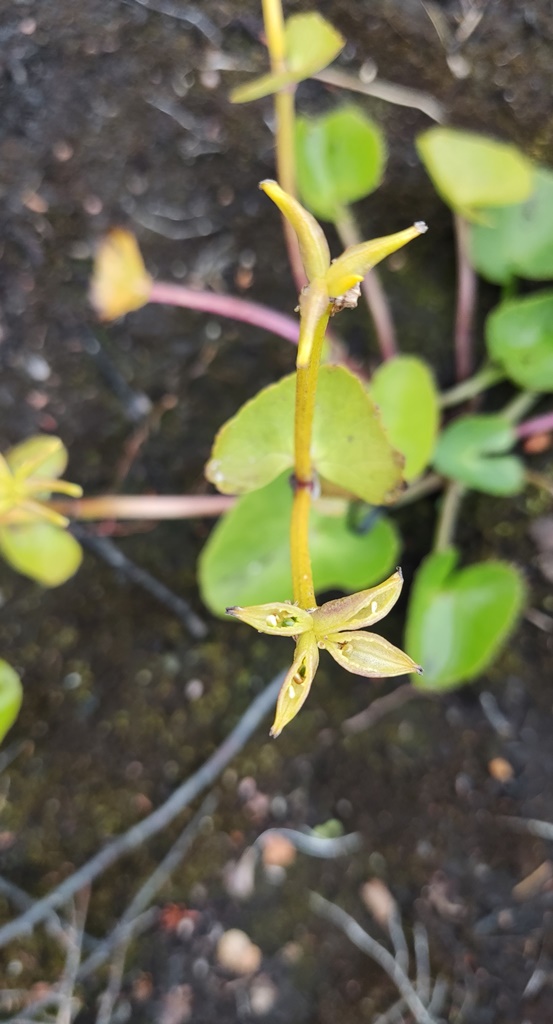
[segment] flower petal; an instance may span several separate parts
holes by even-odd
[[[111,230],[100,244],[97,251],[90,291],[90,302],[101,320],[112,320],[141,307],[148,302],[151,290],[152,280],[145,267],[136,239],[132,233],[121,228]]]
[[[324,278],[330,266],[330,253],[324,232],[313,216],[295,199],[283,190],[275,181],[268,179],[261,182],[259,186],[276,205],[295,231],[298,241],[302,261],[308,281],[318,278]]]
[[[327,636],[318,645],[326,649],[339,664],[350,672],[368,677],[390,677],[413,672],[421,673],[422,669],[405,653],[379,635],[367,632],[343,632]]]
[[[422,222],[418,222],[411,227],[403,231],[348,247],[339,258],[333,261],[326,274],[326,279],[329,295],[333,297],[342,295],[357,282],[361,281],[372,268],[383,259],[426,231],[428,227]]]
[[[313,620],[311,614],[295,605],[282,602],[273,602],[261,605],[245,607],[235,606],[227,608],[226,612],[251,626],[261,632],[272,635],[289,636],[296,636],[313,629]]]
[[[388,614],[398,599],[403,585],[403,578],[400,568],[395,573],[378,586],[324,604],[313,613],[313,625],[317,638],[345,629],[359,629],[373,625]]]
[[[309,632],[301,636],[296,646],[294,661],[288,673],[278,696],[275,719],[269,734],[275,738],[281,733],[283,729],[297,714],[307,698],[319,661],[319,652],[313,633]]]

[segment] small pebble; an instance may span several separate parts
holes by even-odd
[[[488,762],[488,770],[493,779],[501,783],[506,783],[514,778],[514,770],[512,766],[505,758],[499,757],[495,757]]]
[[[217,960],[221,967],[230,972],[237,975],[245,975],[253,973],[259,969],[262,959],[262,953],[259,947],[255,945],[245,933],[238,929],[230,929],[221,936],[217,946]]]

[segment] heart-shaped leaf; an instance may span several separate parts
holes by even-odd
[[[315,74],[330,64],[344,46],[345,40],[337,30],[317,12],[309,12],[294,15],[287,19],[285,27],[286,47],[286,67],[282,72],[266,74],[233,90],[230,95],[231,101],[237,103],[249,102],[271,94],[293,85]]]
[[[520,492],[524,485],[524,466],[518,456],[503,454],[510,451],[516,442],[516,433],[509,421],[500,415],[489,414],[463,417],[448,426],[439,439],[434,458],[434,464],[438,472],[455,479],[472,488],[493,495],[510,495]]]
[[[437,127],[428,130],[417,138],[417,150],[438,192],[447,204],[455,210],[469,217],[482,208],[521,202],[529,196],[533,187],[531,163],[515,146],[497,141],[488,137],[451,128]]]
[[[269,601],[291,600],[292,594],[289,536],[292,494],[288,479],[285,475],[265,487],[241,498],[215,527],[200,556],[199,577],[203,601],[216,614],[223,614],[226,607],[234,605],[255,605]],[[310,547],[315,586],[318,592],[336,588],[357,591],[368,587],[386,577],[398,558],[399,538],[394,526],[384,515],[377,519],[371,531],[361,536],[349,529],[343,516],[332,516],[318,512],[316,504],[310,516]]]
[[[320,369],[313,429],[312,456],[314,467],[321,476],[349,493],[375,505],[391,501],[401,483],[403,458],[391,447],[374,403],[357,377],[341,366],[324,366]],[[293,428],[296,374],[293,374],[261,391],[221,428],[215,440],[211,459],[206,468],[206,476],[222,493],[239,494],[264,486],[293,465]]]
[[[409,604],[405,646],[411,657],[423,667],[423,676],[413,676],[413,684],[420,689],[439,691],[448,690],[473,679],[490,665],[512,630],[523,605],[525,590],[521,576],[513,566],[497,561],[485,562],[455,571],[459,553],[451,547],[445,551],[432,554],[423,562],[417,574]]]
[[[432,373],[424,362],[415,356],[398,356],[383,363],[372,377],[369,390],[379,409],[382,421],[392,444],[405,458],[404,478],[409,482],[419,475],[430,462],[435,445],[439,422],[439,398]]]
[[[34,522],[26,524],[0,527],[0,551],[4,557],[15,570],[48,587],[58,586],[74,575],[80,565],[82,558],[82,549],[76,540],[64,529],[45,522]]]
[[[483,223],[472,226],[470,253],[473,267],[487,279],[499,284],[506,284],[515,276],[537,280],[553,279],[553,172],[545,168],[535,168],[534,173],[534,188],[528,199],[522,203],[483,211]]]
[[[303,203],[317,216],[331,222],[337,219],[343,206],[353,203],[374,191],[380,183],[385,165],[386,153],[383,135],[376,124],[364,115],[358,107],[350,105],[314,118],[298,118],[296,125],[296,154],[298,186]]]
[[[2,740],[17,718],[22,702],[22,688],[19,676],[6,661],[0,658],[0,741]]]
[[[486,322],[486,341],[490,357],[500,363],[508,376],[523,388],[538,391],[553,391],[553,291],[544,291],[524,298],[504,302],[491,313]]]

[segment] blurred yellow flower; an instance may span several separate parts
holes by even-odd
[[[97,250],[90,290],[90,302],[99,318],[105,321],[115,319],[141,307],[148,302],[153,278],[147,273],[136,239],[132,233],[122,228],[112,229],[100,243]]]

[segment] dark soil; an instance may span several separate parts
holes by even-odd
[[[38,431],[59,433],[72,453],[68,476],[92,495],[115,487],[147,398],[160,413],[123,482],[126,493],[201,493],[209,489],[202,475],[215,431],[256,390],[293,368],[291,346],[260,331],[187,312],[150,307],[105,330],[94,323],[86,297],[94,240],[114,222],[132,226],[153,272],[239,293],[246,268],[254,267],[245,295],[290,312],[296,304],[278,222],[256,185],[273,172],[269,100],[245,108],[229,105],[228,88],[264,67],[258,0],[170,5],[180,18],[152,12],[136,0],[23,0],[0,11],[1,109],[0,449]],[[553,1019],[553,851],[546,841],[507,830],[503,815],[553,821],[551,637],[526,620],[492,673],[453,697],[413,701],[354,738],[343,735],[340,724],[369,702],[369,685],[324,663],[306,709],[276,744],[263,726],[221,780],[218,808],[160,898],[158,922],[130,949],[116,1021],[227,1024],[256,1016],[252,985],[273,993],[266,1023],[358,1024],[375,1021],[398,997],[378,967],[307,906],[311,888],[346,908],[378,939],[387,941],[360,901],[359,887],[370,878],[382,878],[397,900],[408,938],[417,920],[429,930],[432,975],[450,984],[443,1017],[472,1024],[546,1024]],[[103,844],[156,806],[215,749],[262,686],[286,663],[287,647],[207,616],[196,591],[195,564],[211,524],[192,520],[138,531],[125,527],[113,539],[129,557],[190,602],[209,624],[207,640],[193,643],[172,613],[89,554],[76,578],[58,590],[44,591],[0,566],[1,652],[22,673],[25,689],[24,710],[2,749],[17,755],[0,777],[2,873],[36,898],[48,891]],[[351,40],[339,63],[354,70],[371,56],[385,79],[429,91],[444,104],[451,123],[513,139],[537,160],[552,163],[552,16],[550,3],[488,0],[482,21],[461,50],[469,74],[460,80],[449,69],[444,48],[422,6],[413,0],[328,1],[317,5]],[[404,350],[425,353],[444,386],[452,384],[451,328],[454,268],[451,223],[415,156],[413,137],[430,123],[422,113],[367,98],[360,101],[386,130],[391,155],[385,185],[358,210],[365,233],[380,235],[423,217],[433,230],[382,278],[390,292]],[[242,902],[228,894],[228,866],[269,825],[315,826],[334,818],[363,837],[361,852],[328,862],[300,855],[285,873],[258,871],[254,895]],[[497,553],[525,568],[533,608],[553,610],[525,524],[546,506],[532,494],[511,502],[471,499],[459,530],[470,559]],[[91,899],[86,931],[104,937],[178,833],[173,828],[97,881]],[[0,953],[1,989],[34,992],[57,981],[64,966],[58,946],[42,930]],[[261,981],[237,981],[216,965],[214,947],[222,929],[242,928],[263,951]],[[407,541],[403,562],[408,579],[430,543],[433,503],[401,515]],[[354,352],[371,362],[377,353],[370,326],[361,310],[339,325]],[[106,978],[100,973],[80,989],[79,1024],[93,1021]],[[336,101],[322,85],[303,84],[298,102],[311,110]],[[439,6],[451,31],[464,6],[452,0]],[[500,783],[490,762],[500,757],[512,767],[512,779]],[[183,908],[198,911],[190,928],[178,927]],[[480,315],[497,296],[483,289]],[[5,1020],[18,1006],[3,996]],[[400,640],[401,609],[391,626]],[[538,867],[542,874],[515,890]],[[3,918],[14,909],[2,898]],[[177,402],[163,413],[166,395]]]

